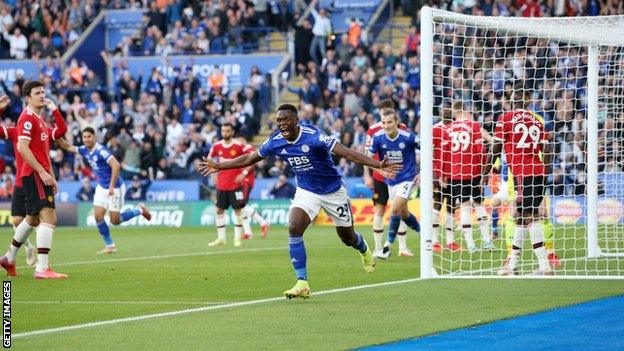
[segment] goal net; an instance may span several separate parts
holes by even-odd
[[[422,277],[475,277],[496,276],[501,273],[510,254],[515,228],[519,221],[516,203],[520,201],[522,177],[512,174],[505,151],[499,159],[491,160],[492,145],[487,136],[494,136],[497,123],[506,112],[524,109],[542,123],[552,151],[549,155],[539,154],[545,160],[552,159],[546,170],[545,194],[539,213],[549,265],[556,277],[624,277],[624,117],[624,16],[561,18],[521,18],[468,16],[424,7],[421,13],[421,66],[422,80],[421,103],[421,215],[422,219],[421,272]],[[448,120],[473,119],[486,131],[479,157],[457,159],[439,152],[435,145],[443,127],[452,155],[472,149],[478,135],[461,128],[449,127]],[[531,276],[540,270],[528,228],[526,232],[517,273],[521,276]],[[514,132],[520,133],[519,147],[532,147],[540,142],[540,131],[522,126]],[[495,164],[483,182],[465,181],[469,173],[490,162]]]

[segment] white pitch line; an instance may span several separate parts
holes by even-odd
[[[106,259],[86,261],[69,262],[63,263],[64,262],[52,264],[54,267],[65,266],[87,265],[91,264],[110,263],[131,261],[148,260],[196,256],[204,256],[228,254],[258,252],[280,250],[285,250],[287,247],[269,247],[267,248],[244,249],[236,250],[204,252],[176,254],[145,256],[111,259]],[[20,269],[28,268],[31,266],[19,266]]]
[[[28,332],[19,333],[12,335],[15,339],[47,334],[52,334],[75,330],[98,327],[108,325],[166,317],[183,315],[193,313],[218,310],[245,306],[256,305],[278,301],[283,301],[286,297],[275,297],[269,298],[231,303],[221,305],[209,306],[166,312],[102,321],[80,324],[54,328],[37,330]],[[421,280],[421,278],[412,278],[403,280],[361,285],[343,288],[334,289],[316,292],[313,293],[313,296],[334,294],[339,293],[365,289],[409,283]]]
[[[45,305],[47,304],[52,305],[56,304],[61,305],[70,304],[83,305],[89,305],[93,304],[96,305],[100,304],[107,305],[190,305],[194,304],[201,305],[218,305],[227,304],[232,302],[189,301],[188,301],[12,301],[12,303],[17,304],[26,304],[39,305],[37,304]]]

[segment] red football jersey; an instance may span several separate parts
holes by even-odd
[[[236,141],[232,141],[229,145],[225,145],[222,140],[221,140],[214,144],[208,157],[213,158],[217,157],[221,160],[233,159],[244,154],[244,146]],[[244,169],[230,169],[228,170],[221,170],[217,175],[217,181],[216,188],[222,191],[235,190],[240,186],[235,181],[235,179]]]
[[[449,136],[449,143],[446,148],[450,153],[450,179],[459,180],[471,179],[481,175],[483,170],[484,148],[481,126],[478,122],[464,119],[451,122],[446,128]]]
[[[450,175],[451,165],[451,154],[447,147],[447,146],[450,141],[450,137],[446,128],[449,125],[440,122],[433,126],[432,134],[433,132],[433,173],[435,178],[443,177],[447,177]]]
[[[523,110],[506,112],[497,122],[495,133],[495,139],[503,141],[507,162],[514,176],[536,176],[545,174],[545,166],[540,158],[540,154],[543,150],[543,145],[548,141],[543,122],[540,116],[532,112]]]
[[[21,169],[23,165],[23,159],[21,155],[17,150],[18,134],[16,126],[7,128],[1,125],[0,134],[0,139],[11,140],[15,154],[16,175],[15,186],[20,187],[22,186],[21,173]],[[48,131],[51,136],[53,141],[63,136],[67,130],[67,126],[63,119],[59,109],[56,109],[53,113],[56,124],[54,128],[48,127]]]
[[[43,117],[36,114],[28,107],[20,114],[18,121],[17,128],[18,139],[26,139],[30,140],[29,148],[40,165],[48,172],[52,174],[51,162],[49,154],[50,146],[50,134],[49,129]],[[32,174],[34,171],[27,162],[22,162],[21,171],[21,177],[26,177]]]
[[[255,174],[253,166],[249,171],[247,175],[244,179],[243,181],[249,186],[253,186],[253,185],[255,181]],[[244,154],[251,153],[255,151],[255,149],[250,144],[244,146],[243,151]]]
[[[371,125],[367,131],[365,146],[366,151],[370,149],[370,148],[373,137],[375,134],[383,129],[381,122],[378,122]],[[372,177],[376,180],[381,182],[385,182],[385,178],[377,171],[372,169]],[[408,130],[408,126],[403,123],[398,126],[402,130]],[[379,160],[378,153],[371,156],[375,160]]]

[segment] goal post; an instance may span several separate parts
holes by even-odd
[[[420,206],[421,228],[420,273],[422,278],[447,277],[494,277],[505,264],[513,236],[514,193],[510,190],[511,199],[495,200],[492,183],[483,186],[483,206],[478,210],[475,200],[470,215],[474,236],[460,227],[467,216],[455,205],[452,220],[444,217],[444,205],[438,212],[434,199],[433,162],[434,152],[433,127],[440,121],[445,102],[463,100],[466,112],[493,134],[498,117],[512,109],[510,94],[521,90],[530,97],[526,109],[537,115],[547,131],[554,149],[554,171],[548,175],[546,194],[541,212],[545,221],[553,224],[548,256],[556,277],[575,278],[624,279],[624,16],[534,18],[473,16],[424,7],[421,11],[421,41],[420,56],[421,78],[420,104],[421,172]],[[530,276],[538,265],[527,233],[524,242],[520,277]],[[489,248],[481,219],[485,207],[491,229],[494,202],[500,216],[498,236],[492,239],[493,249]],[[503,155],[496,175],[490,178],[503,180],[508,171],[501,171],[506,163]],[[453,233],[444,235],[445,221],[453,223]],[[455,240],[462,250],[448,249],[449,240]]]

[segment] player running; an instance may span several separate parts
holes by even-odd
[[[57,221],[55,209],[54,195],[58,187],[52,171],[49,153],[51,136],[45,118],[42,114],[47,102],[44,85],[37,81],[29,81],[24,84],[22,91],[27,105],[18,118],[17,132],[18,138],[17,149],[23,161],[19,173],[22,182],[25,195],[26,221],[32,228],[38,222],[37,233],[38,260],[34,274],[35,279],[67,279],[68,275],[55,272],[49,267],[49,252],[51,248],[53,234]],[[16,275],[14,257],[19,247],[27,238],[29,230],[18,233],[16,230],[16,236],[9,249],[13,260],[9,260],[6,255],[0,258],[0,265],[7,270],[8,275]]]
[[[521,257],[524,232],[528,230],[530,236],[533,249],[538,261],[539,269],[535,271],[533,275],[550,275],[554,274],[549,264],[544,243],[544,228],[539,211],[541,205],[544,198],[544,192],[546,173],[545,165],[549,165],[551,161],[551,151],[545,131],[544,126],[533,112],[522,109],[518,109],[504,114],[497,123],[495,132],[494,157],[499,158],[504,147],[509,167],[514,176],[514,182],[516,189],[516,212],[519,216],[516,221],[512,247],[512,253],[508,263],[498,274],[503,275],[518,275],[518,265]],[[514,106],[525,107],[530,100],[530,95],[523,96],[519,93],[514,93]],[[543,161],[539,156],[543,152]]]
[[[37,261],[37,255],[35,249],[28,238],[32,231],[39,223],[29,223],[23,219],[26,217],[25,199],[25,195],[20,174],[21,168],[23,164],[23,160],[19,152],[15,152],[16,177],[13,192],[11,199],[11,215],[15,234],[11,245],[5,255],[9,263],[15,261],[17,252],[22,243],[25,248],[26,258],[26,263],[31,266],[35,265]],[[59,110],[51,100],[46,99],[46,105],[49,110],[53,111],[56,127],[47,129],[53,140],[61,137],[67,130],[66,124]],[[17,150],[17,144],[18,140],[16,127],[7,127],[2,126],[0,133],[0,138],[10,140],[15,151]],[[8,96],[2,96],[0,99],[0,117],[5,108],[10,104],[10,100]],[[13,271],[8,274],[12,275]]]
[[[433,174],[434,178],[433,189],[433,208],[432,223],[433,231],[432,250],[435,252],[442,252],[442,246],[439,240],[440,212],[445,201],[446,212],[445,219],[446,247],[452,251],[461,251],[462,249],[460,245],[454,241],[454,215],[455,207],[452,199],[449,179],[451,164],[451,154],[447,147],[450,140],[447,129],[452,121],[452,112],[449,105],[442,108],[442,117],[441,121],[434,125],[432,130],[433,138]]]
[[[491,136],[481,127],[480,123],[473,120],[472,114],[462,101],[454,101],[452,105],[453,122],[448,125],[447,130],[450,140],[448,147],[450,151],[450,183],[453,202],[460,207],[460,221],[464,237],[466,241],[468,251],[473,252],[477,250],[473,237],[472,222],[471,218],[473,204],[476,209],[478,223],[480,228],[482,243],[482,249],[489,250],[493,249],[487,213],[483,204],[482,186],[484,165],[489,159],[484,141],[489,144],[492,140]]]
[[[243,231],[242,238],[244,241],[253,237],[253,232],[250,223],[253,218],[261,227],[261,237],[265,238],[268,232],[269,223],[260,214],[256,212],[254,208],[248,204],[250,194],[253,188],[255,181],[255,175],[254,166],[250,166],[243,170],[241,174],[235,180],[238,184],[242,184],[243,189],[243,193],[245,197],[245,207],[241,210],[242,218],[242,223]],[[247,139],[243,136],[238,136],[236,140],[243,145],[243,153],[250,153],[256,150],[251,145],[247,143]]]
[[[110,230],[104,218],[108,210],[111,224],[118,225],[140,215],[147,220],[151,220],[151,214],[143,204],[139,204],[137,208],[129,209],[120,214],[120,212],[124,205],[126,187],[119,175],[120,171],[120,164],[109,149],[96,141],[96,134],[94,128],[88,127],[82,131],[81,136],[84,146],[73,146],[63,139],[58,140],[58,145],[67,152],[80,154],[82,158],[86,160],[97,175],[98,180],[93,201],[94,215],[99,233],[105,243],[105,247],[96,253],[101,254],[111,254],[117,252],[117,248],[110,234]]]
[[[389,159],[392,164],[403,164],[403,170],[394,177],[385,178],[389,193],[389,197],[392,201],[391,214],[387,238],[381,252],[374,256],[386,260],[391,254],[390,246],[394,243],[401,219],[408,226],[417,232],[421,231],[416,217],[408,210],[408,203],[413,186],[418,182],[419,167],[416,163],[416,151],[419,147],[418,137],[412,132],[400,130],[399,125],[400,119],[395,110],[386,108],[381,111],[381,122],[384,129],[374,135],[369,151],[374,154],[378,153],[380,157]]]
[[[307,256],[303,236],[304,232],[318,214],[321,208],[333,219],[337,233],[345,245],[353,247],[360,253],[365,272],[373,272],[375,268],[375,260],[364,238],[354,231],[352,213],[349,199],[342,179],[333,163],[332,153],[340,157],[344,157],[359,164],[393,173],[401,169],[401,165],[389,163],[387,157],[378,162],[363,154],[347,148],[336,140],[313,127],[298,125],[299,119],[296,107],[290,104],[283,104],[277,110],[276,123],[279,130],[273,133],[257,151],[243,155],[231,160],[226,160],[216,163],[208,157],[204,157],[200,170],[205,176],[219,171],[247,167],[256,163],[267,157],[274,155],[289,163],[297,178],[297,190],[289,210],[289,250],[291,261],[298,281],[292,288],[285,291],[284,295],[288,298],[308,298],[310,294],[307,270]]]
[[[234,246],[238,247],[242,245],[241,241],[243,232],[241,210],[246,204],[246,198],[242,181],[244,177],[242,169],[231,169],[217,174],[217,178],[216,187],[217,191],[216,212],[217,239],[207,245],[211,247],[226,245],[227,241],[226,236],[226,218],[225,211],[231,206],[234,211]],[[234,126],[229,123],[223,123],[220,129],[222,139],[213,145],[208,157],[213,158],[217,158],[221,161],[233,159],[246,153],[244,145],[234,139]],[[236,181],[239,176],[240,182]]]
[[[380,254],[383,248],[384,216],[389,196],[388,191],[388,186],[384,180],[390,175],[382,171],[376,170],[371,171],[368,167],[364,167],[364,171],[363,178],[365,185],[374,191],[372,199],[374,206],[373,229],[375,248],[373,252],[376,255]],[[399,256],[414,256],[407,247],[407,238],[406,234],[407,226],[402,220],[398,230]],[[381,121],[373,124],[368,128],[366,138],[365,148],[370,156],[375,160],[379,160],[379,154],[370,154],[369,149],[374,135],[383,129]],[[379,110],[386,108],[394,109],[394,102],[389,99],[380,102],[378,106]],[[403,130],[408,130],[407,126],[401,122],[399,127]]]

